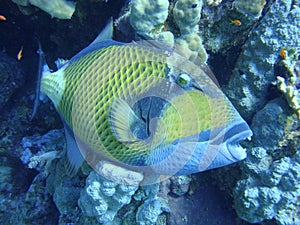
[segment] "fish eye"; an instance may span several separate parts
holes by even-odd
[[[190,76],[187,74],[180,74],[177,79],[177,84],[182,87],[186,87],[190,86],[191,80]]]

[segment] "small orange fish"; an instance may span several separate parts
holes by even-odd
[[[22,59],[23,47],[22,45],[21,48],[17,55],[17,59],[20,61]]]
[[[284,48],[281,48],[280,51],[279,55],[284,59],[286,59],[286,53]]]
[[[0,15],[0,20],[5,21],[6,19],[6,17],[2,15]]]
[[[233,24],[237,26],[241,26],[242,24],[240,20],[236,19],[237,20],[230,20],[230,24]]]

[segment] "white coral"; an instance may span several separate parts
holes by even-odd
[[[221,0],[206,0],[206,1],[208,5],[217,6],[223,1]]]
[[[35,168],[40,167],[44,167],[44,170],[47,175],[48,173],[48,169],[51,163],[58,155],[58,151],[48,151],[50,152],[43,153],[43,154],[31,157],[29,163],[28,162],[28,167],[32,169]]]
[[[50,0],[52,1],[46,0],[29,0],[30,4],[35,6],[41,9],[49,14],[53,17],[55,17],[61,19],[70,19],[72,16],[75,10],[75,3],[70,1],[62,0]]]

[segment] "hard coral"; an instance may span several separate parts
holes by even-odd
[[[55,17],[61,19],[70,19],[72,16],[75,10],[75,3],[71,1],[61,0],[50,0],[52,1],[44,0],[29,0],[29,3],[41,9],[49,14],[53,17]]]
[[[245,177],[237,183],[237,186],[234,191],[235,203],[235,207],[237,212],[240,217],[249,222],[254,223],[262,222],[266,219],[271,219],[275,218],[278,224],[294,224],[294,220],[300,220],[297,217],[298,198],[300,195],[300,152],[297,152],[292,158],[286,157],[279,160],[272,161],[269,157],[266,150],[262,148],[254,148],[244,163],[244,171]]]

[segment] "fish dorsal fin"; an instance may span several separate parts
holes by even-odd
[[[131,126],[134,122],[135,121],[139,119],[131,108],[127,103],[127,102],[122,99],[118,98],[116,98],[112,103],[111,107],[110,116],[110,122],[112,131],[116,139],[121,142],[125,142],[130,143],[135,142],[138,140],[136,136],[131,132],[130,128]]]
[[[113,33],[113,19],[111,16],[107,23],[105,27],[98,35],[90,45],[91,45],[107,40],[112,39]]]
[[[173,51],[175,50],[158,40],[151,39],[150,37],[146,36],[142,39],[138,41],[132,41],[132,43],[130,44],[137,46],[151,50],[157,53],[165,55],[169,55],[173,53],[171,52],[175,52]]]

